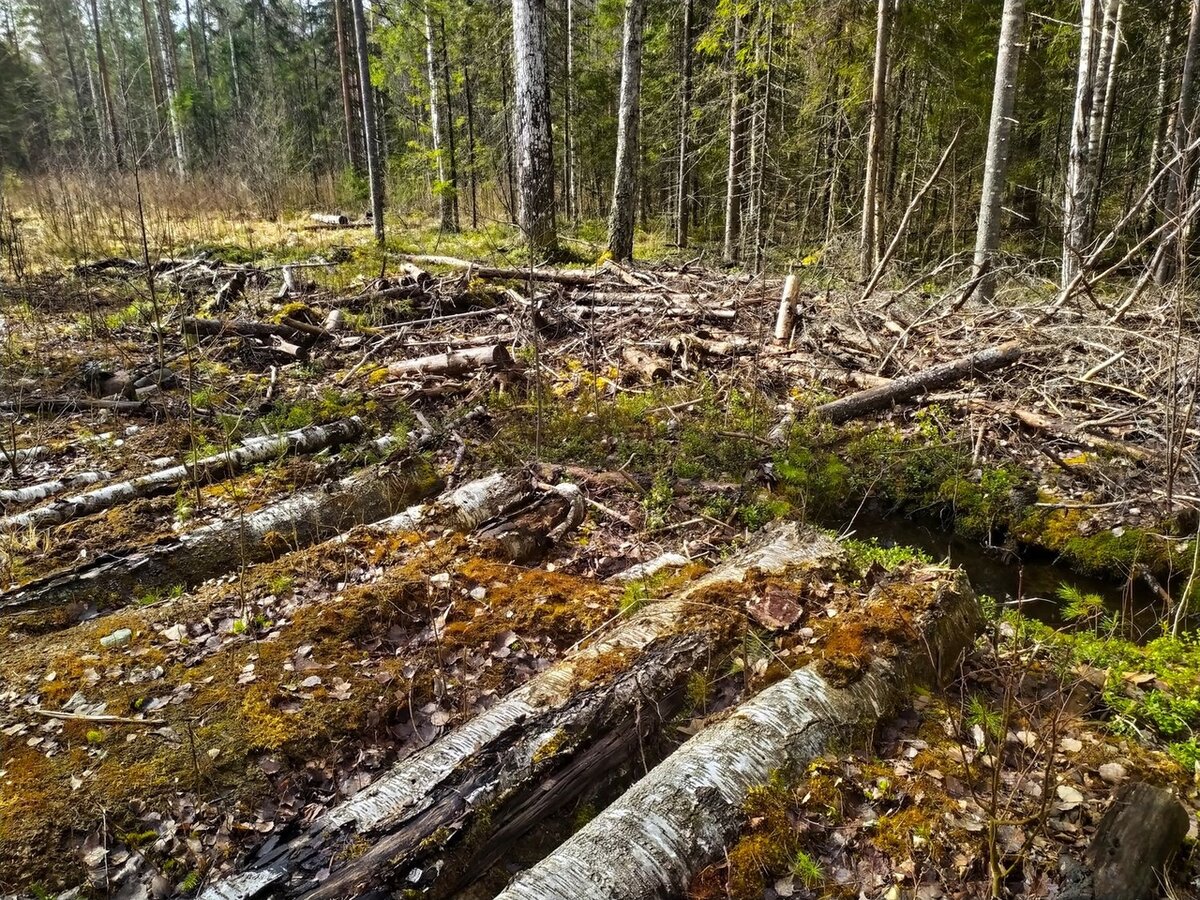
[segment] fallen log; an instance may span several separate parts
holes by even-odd
[[[1014,418],[1030,429],[1057,436],[1077,443],[1088,444],[1115,454],[1143,462],[1150,460],[1152,456],[1148,451],[1124,441],[1109,439],[1085,430],[1074,424],[1060,419],[1053,419],[1031,410],[1006,404],[983,400],[971,400],[970,405],[974,407]]]
[[[0,490],[0,508],[12,504],[18,505],[38,501],[55,495],[65,490],[71,490],[108,479],[112,474],[102,471],[87,471],[21,488]]]
[[[1159,895],[1160,880],[1165,866],[1181,845],[1188,831],[1189,817],[1179,800],[1165,790],[1142,783],[1130,783],[1121,787],[1100,823],[1081,864],[1068,857],[1063,858],[1061,868],[1066,883],[1059,888],[1058,900],[1140,900]]]
[[[639,740],[673,713],[682,699],[681,687],[697,668],[703,668],[722,638],[732,639],[731,621],[741,617],[707,608],[716,598],[761,574],[777,574],[826,566],[841,556],[833,540],[789,525],[672,597],[649,604],[627,622],[551,667],[463,726],[396,765],[378,781],[320,817],[306,833],[260,856],[251,868],[206,888],[201,900],[246,900],[261,893],[318,900],[354,896],[389,879],[426,890],[438,879],[436,894],[444,896],[486,866],[522,833],[635,754]],[[344,847],[368,845],[366,852],[348,860]],[[329,877],[317,884],[311,876],[326,866],[333,866]]]
[[[431,265],[443,266],[464,271],[469,270],[472,276],[485,279],[524,281],[530,280],[568,285],[584,286],[596,284],[597,273],[580,270],[522,269],[488,266],[453,257],[434,255],[409,255],[402,258],[410,262]]]
[[[795,299],[799,286],[798,278],[793,274],[789,274],[785,280],[777,313],[774,335],[775,342],[786,343],[790,340],[795,321],[796,309]]]
[[[311,213],[310,218],[311,220],[322,224],[338,226],[346,226],[349,222],[348,217],[342,214]]]
[[[43,576],[0,595],[0,616],[12,615],[57,604],[117,601],[119,605],[129,602],[136,592],[178,584],[188,588],[239,565],[257,563],[341,534],[353,526],[378,521],[410,506],[413,502],[440,487],[439,482],[413,469],[396,476],[372,467],[334,483],[294,495],[237,518],[222,520],[147,546],[105,553],[83,564]]]
[[[988,348],[962,358],[933,366],[893,380],[888,384],[869,388],[846,397],[818,406],[815,411],[817,416],[835,423],[843,423],[886,408],[893,404],[909,400],[925,392],[943,388],[980,374],[995,371],[1013,364],[1022,357],[1023,346],[1015,340],[998,346]]]
[[[631,371],[644,380],[650,382],[660,381],[668,379],[671,374],[670,365],[660,358],[634,347],[625,347],[622,352],[622,359],[627,367],[627,371]]]
[[[0,532],[57,525],[78,517],[95,513],[135,498],[151,496],[172,490],[183,483],[203,483],[287,453],[309,453],[350,441],[361,435],[363,428],[361,420],[356,417],[326,425],[308,427],[266,438],[251,439],[238,448],[197,460],[193,463],[174,466],[61,500],[15,515],[0,519]]]
[[[185,316],[182,327],[184,334],[196,337],[227,337],[232,336],[268,340],[272,337],[281,338],[292,343],[304,343],[305,334],[286,325],[246,321],[226,321]]]
[[[77,412],[87,410],[106,410],[129,413],[153,411],[144,401],[61,397],[41,397],[0,402],[0,412],[12,413],[25,412],[46,413]]]
[[[388,374],[393,377],[408,377],[422,375],[458,375],[486,368],[497,370],[510,368],[514,361],[504,344],[493,344],[488,346],[460,349],[414,359],[395,362],[388,365]]]
[[[740,828],[743,804],[751,788],[766,783],[777,770],[797,770],[853,729],[871,726],[907,697],[915,684],[952,670],[974,635],[979,616],[978,606],[963,573],[942,571],[938,579],[924,583],[931,591],[928,607],[914,626],[917,632],[891,659],[880,656],[871,662],[862,678],[844,687],[821,675],[819,662],[800,669],[738,708],[729,718],[698,733],[540,863],[515,878],[497,900],[544,900],[550,896],[578,900],[644,900],[682,896],[695,873],[718,857]]]

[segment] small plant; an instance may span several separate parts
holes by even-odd
[[[97,729],[89,729],[86,734],[86,739],[89,744],[96,745],[103,743],[106,734],[101,730]]]
[[[178,885],[178,889],[181,893],[188,894],[195,892],[200,886],[202,880],[202,876],[198,870],[191,870]]]
[[[623,616],[630,616],[640,610],[651,598],[650,590],[644,581],[636,581],[628,584],[623,593],[620,603],[620,611]]]
[[[821,866],[811,855],[802,849],[798,849],[793,856],[789,866],[790,873],[806,887],[811,890],[816,889],[824,880],[824,874]]]
[[[246,632],[248,627],[245,621],[241,619],[236,619],[232,625],[232,633],[235,635],[240,635]]]
[[[292,593],[294,589],[294,577],[285,573],[274,576],[268,584],[269,592],[277,597]]]
[[[688,705],[694,712],[702,714],[706,712],[711,699],[713,683],[707,672],[697,670],[689,674],[686,687],[686,694]]]
[[[1102,598],[1097,594],[1086,594],[1073,585],[1063,584],[1058,590],[1058,596],[1063,602],[1062,616],[1069,621],[1079,623],[1094,623],[1104,616],[1105,610]]]

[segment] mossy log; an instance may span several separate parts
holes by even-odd
[[[927,391],[940,389],[980,374],[995,371],[1017,362],[1023,353],[1021,342],[1011,341],[1001,345],[984,349],[965,357],[933,366],[893,380],[886,384],[869,388],[846,397],[818,406],[815,411],[817,416],[835,423],[843,423],[885,409],[895,403],[907,401]]]
[[[438,482],[409,473],[394,474],[370,468],[331,484],[290,496],[241,517],[222,520],[147,546],[108,553],[78,566],[54,572],[0,594],[0,616],[72,602],[109,601],[128,602],[137,590],[176,585],[193,586],[242,564],[256,563],[337,535],[358,524],[371,523],[400,511],[436,488]]]
[[[682,896],[695,873],[718,857],[740,829],[743,805],[752,787],[767,783],[774,772],[797,769],[828,749],[849,730],[871,726],[906,697],[915,685],[955,666],[962,651],[970,644],[979,620],[978,605],[963,573],[942,571],[941,576],[923,585],[935,594],[915,626],[919,633],[891,659],[880,657],[870,662],[861,678],[845,687],[829,681],[818,663],[801,668],[738,708],[728,719],[697,734],[544,860],[520,875],[498,896],[504,900],[542,900],[556,896],[576,900],[641,900]]]
[[[1166,864],[1179,848],[1188,830],[1188,814],[1178,799],[1165,790],[1142,783],[1129,783],[1120,788],[1091,841],[1081,866],[1066,857],[1062,866],[1066,879],[1058,895],[1061,900],[1143,900],[1159,896],[1160,877]]]
[[[624,624],[570,655],[452,733],[400,763],[372,785],[326,814],[306,833],[255,861],[252,867],[203,891],[202,900],[240,900],[267,895],[318,900],[356,896],[391,880],[446,896],[493,864],[518,837],[630,759],[643,736],[660,727],[679,707],[687,677],[702,668],[725,639],[731,640],[739,601],[756,572],[769,575],[828,566],[840,558],[840,548],[829,538],[788,526],[773,531],[764,541],[678,593],[649,605]],[[368,845],[367,852],[348,860],[347,847]],[[326,880],[317,883],[312,874],[329,866],[332,870]]]
[[[206,457],[189,464],[174,466],[53,502],[0,520],[0,532],[58,525],[78,517],[95,513],[136,498],[152,496],[171,491],[185,483],[205,483],[288,453],[310,453],[353,440],[363,433],[362,421],[356,417],[324,425],[312,426],[277,435],[250,439],[238,448]]]

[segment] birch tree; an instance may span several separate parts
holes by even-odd
[[[622,48],[622,73],[620,85],[616,161],[613,196],[608,225],[608,248],[616,260],[630,260],[633,254],[637,167],[639,152],[638,138],[640,109],[640,90],[645,0],[626,0],[625,18]]]
[[[346,42],[346,25],[343,19],[344,0],[333,0],[335,39],[338,59],[339,77],[343,117],[344,135],[348,162],[354,172],[361,172],[362,166],[354,109],[354,104]]]
[[[1086,225],[1091,194],[1090,168],[1088,155],[1091,109],[1094,96],[1094,49],[1098,0],[1083,0],[1081,12],[1080,44],[1066,181],[1064,193],[1062,284],[1064,288],[1071,283],[1076,275],[1086,242]]]
[[[864,181],[863,202],[860,236],[860,271],[863,278],[869,277],[875,266],[877,250],[876,220],[878,213],[878,188],[887,120],[886,97],[886,86],[888,67],[888,49],[893,16],[893,0],[878,0],[875,57],[873,75],[870,121]]]
[[[99,15],[96,0],[90,0],[89,6],[95,41],[96,55],[104,107],[104,113],[107,124],[107,135],[110,141],[110,151],[115,166],[119,171],[124,165],[120,136],[117,123],[111,83],[102,41]]]
[[[174,30],[166,0],[160,0],[157,5],[159,40],[165,96],[177,174],[181,177],[186,175],[188,163],[179,92],[179,80],[175,47]]]
[[[973,278],[980,279],[976,294],[982,302],[990,302],[994,295],[996,280],[993,269],[995,256],[998,252],[1002,211],[1001,206],[1011,148],[1011,133],[1025,13],[1025,0],[1005,0],[998,49],[997,61],[975,249]]]
[[[379,154],[380,145],[377,140],[374,100],[370,77],[370,62],[368,54],[367,29],[362,0],[350,0],[354,26],[362,111],[364,145],[367,162],[374,235],[378,242],[383,243],[385,236],[384,222],[383,163]]]
[[[536,251],[553,250],[557,245],[554,203],[554,176],[550,110],[550,95],[546,69],[546,15],[545,0],[512,0],[515,99],[514,120],[517,189],[518,197],[518,223],[530,245]]]

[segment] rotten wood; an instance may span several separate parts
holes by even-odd
[[[740,706],[731,716],[701,731],[539,863],[515,877],[497,900],[542,900],[551,896],[575,900],[656,900],[684,895],[693,876],[705,865],[719,858],[742,824],[743,804],[752,786],[766,784],[777,771],[797,771],[855,729],[869,728],[910,695],[915,686],[953,671],[962,652],[970,645],[981,614],[964,574],[941,572],[923,585],[934,593],[915,630],[919,633],[891,659],[876,657],[859,680],[846,686],[829,681],[815,664],[803,667]]]

